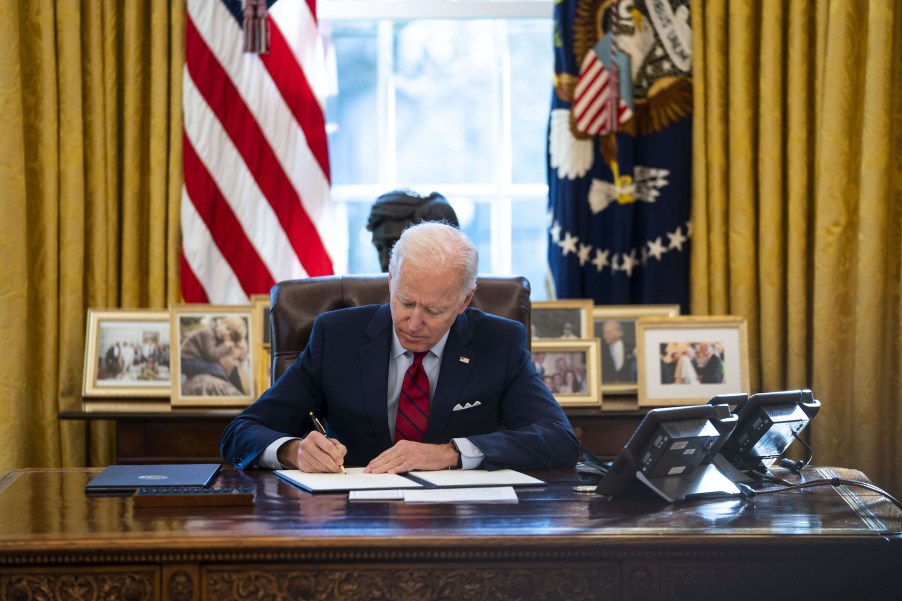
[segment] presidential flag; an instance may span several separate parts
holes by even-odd
[[[265,4],[262,0],[189,0],[187,6],[183,107],[183,152],[184,184],[181,207],[182,246],[181,265],[182,294],[186,302],[245,304],[252,294],[267,293],[277,281],[340,272],[344,267],[347,244],[346,229],[330,200],[330,174],[323,105],[323,48],[318,29],[315,0],[282,0]]]
[[[585,0],[563,0],[555,4],[555,77],[548,141],[549,227],[549,264],[558,298],[591,298],[598,304],[640,304],[677,303],[688,312],[688,296],[691,183],[691,112],[692,108],[690,0],[639,0],[604,2]]]

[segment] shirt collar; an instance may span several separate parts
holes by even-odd
[[[396,333],[394,327],[392,327],[391,359],[394,360],[409,351],[402,347]],[[450,328],[429,351],[435,356],[441,359],[450,332]]]

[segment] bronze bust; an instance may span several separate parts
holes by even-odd
[[[393,190],[377,198],[372,207],[366,227],[372,234],[372,241],[378,253],[382,272],[387,272],[391,249],[402,233],[408,226],[423,221],[443,221],[457,228],[460,227],[456,214],[444,196],[436,192],[423,196],[408,190]]]

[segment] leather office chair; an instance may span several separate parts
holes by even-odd
[[[374,275],[327,276],[285,281],[276,284],[271,291],[271,342],[273,383],[294,362],[307,345],[314,319],[321,313],[336,309],[371,304],[385,304],[389,298],[387,273]],[[479,276],[477,280],[477,287],[470,306],[523,323],[527,329],[527,345],[530,341],[531,306],[529,281],[523,277]]]

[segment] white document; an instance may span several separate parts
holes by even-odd
[[[408,474],[438,487],[466,487],[489,486],[510,486],[543,485],[545,482],[514,470],[504,469],[495,471],[483,470],[448,470],[426,471],[413,471]]]
[[[404,491],[396,489],[390,490],[354,490],[349,492],[349,501],[379,501],[400,500],[404,500]]]
[[[346,473],[309,473],[298,470],[274,470],[275,474],[289,482],[310,492],[338,492],[359,490],[417,488],[423,485],[403,476],[395,474],[381,474],[363,473],[364,468],[346,468]]]
[[[405,503],[484,503],[488,502],[495,503],[518,503],[518,498],[512,486],[502,487],[456,488],[416,489],[402,491]]]

